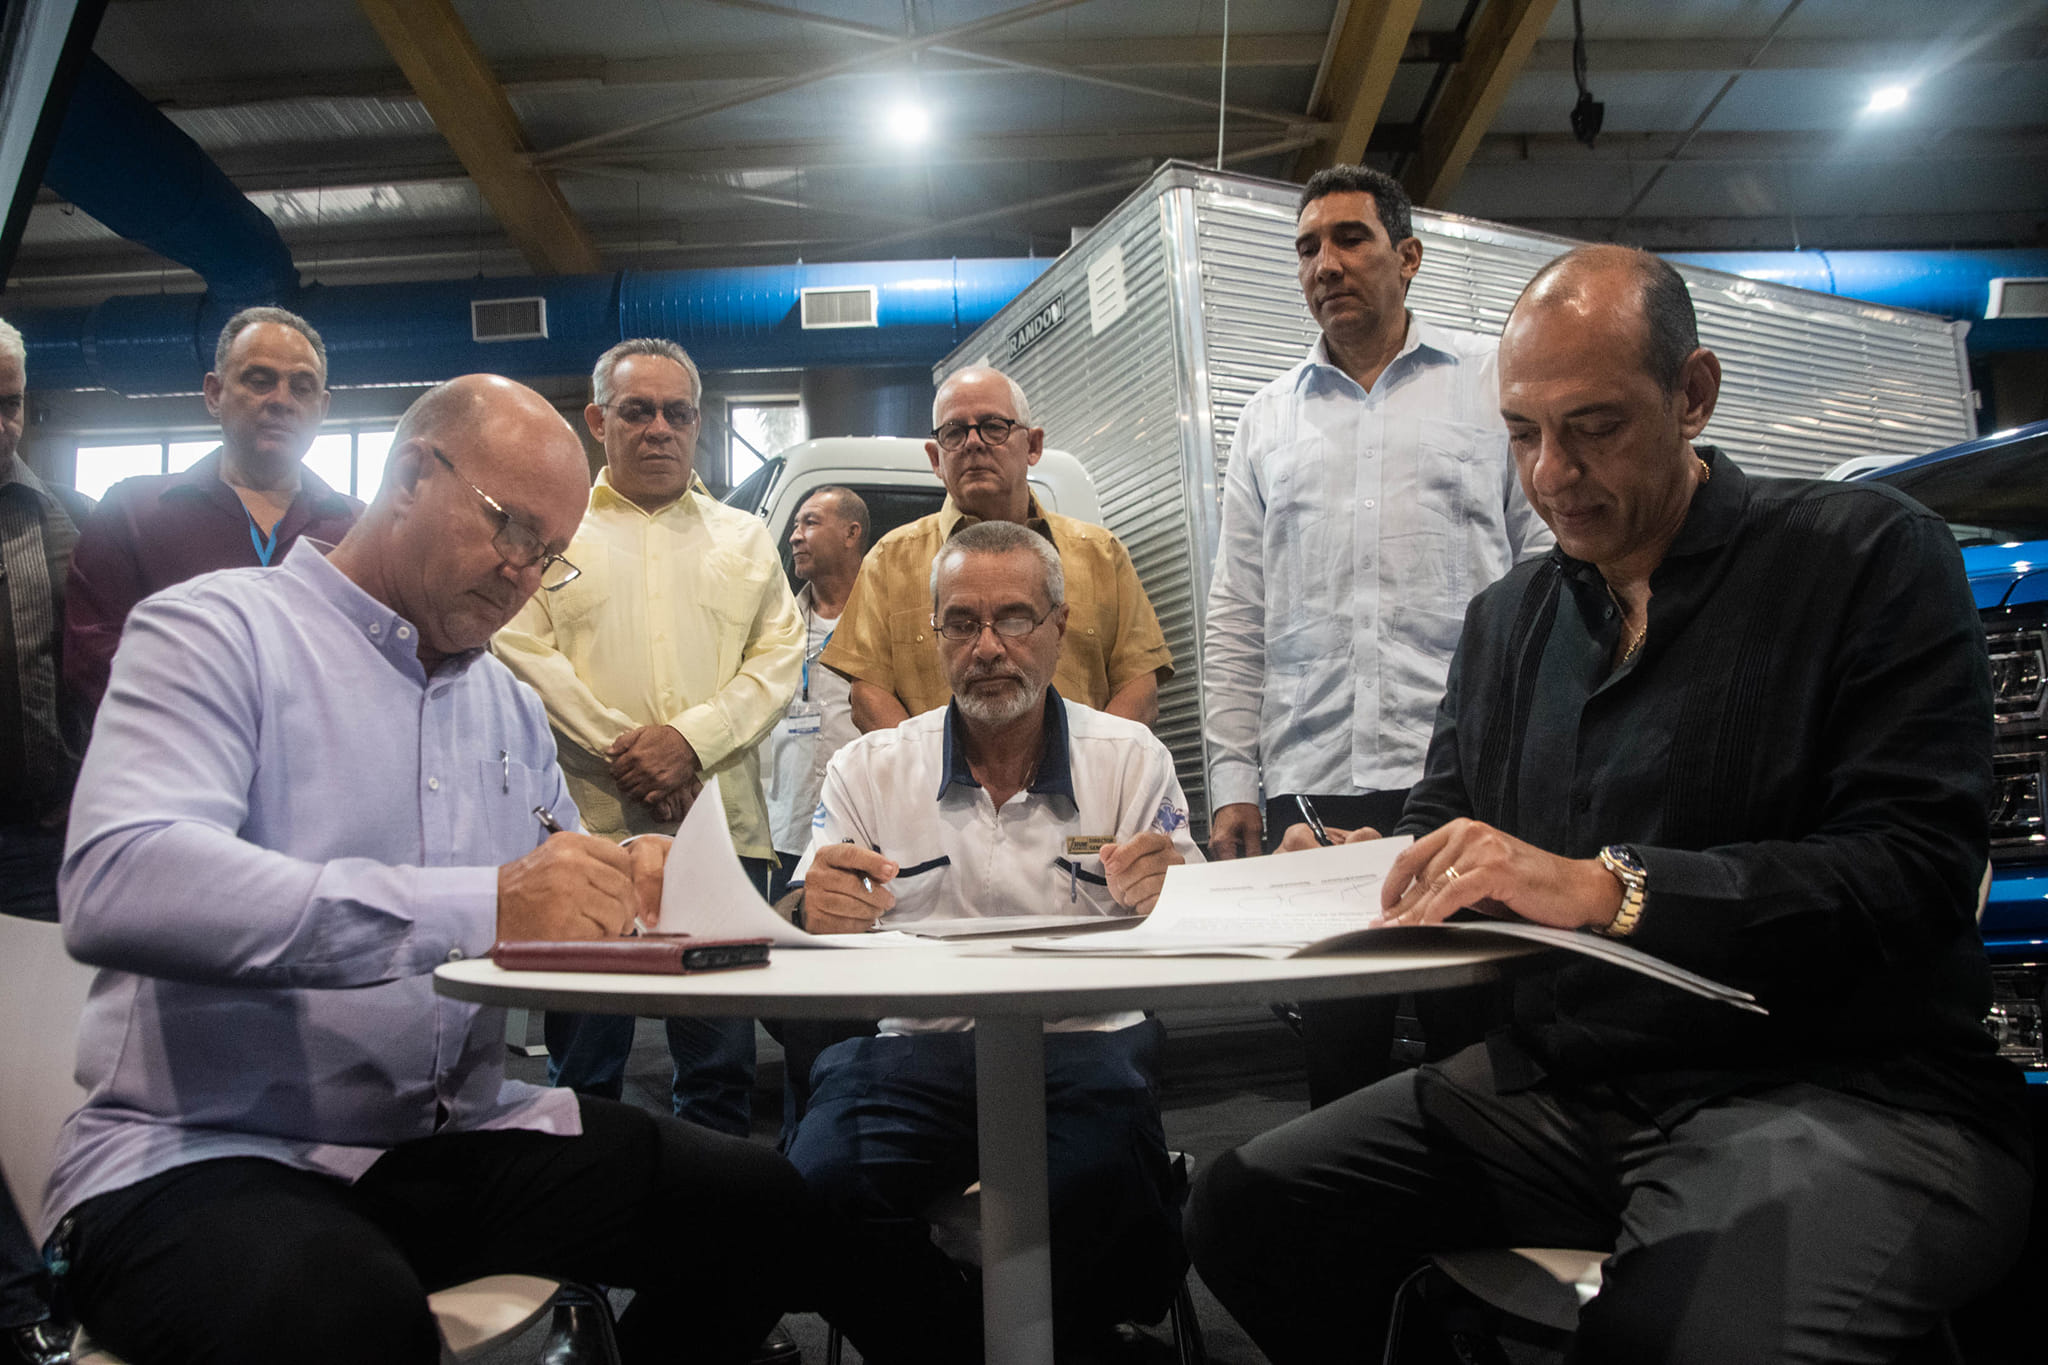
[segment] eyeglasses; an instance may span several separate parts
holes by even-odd
[[[609,410],[622,422],[631,427],[638,427],[650,424],[657,414],[663,417],[670,427],[681,430],[693,427],[700,419],[700,410],[696,405],[682,399],[659,405],[645,399],[627,399],[610,406]]]
[[[941,449],[950,453],[959,449],[964,445],[970,432],[978,432],[984,444],[991,447],[1003,445],[1015,431],[1024,427],[1024,423],[1002,418],[986,418],[976,423],[953,422],[935,429],[931,434]]]
[[[580,570],[564,557],[547,551],[545,544],[533,530],[515,518],[493,498],[464,477],[440,449],[429,446],[431,453],[453,475],[479,497],[500,523],[491,543],[505,565],[523,571],[537,564],[541,567],[540,587],[552,593],[580,576]]]
[[[962,616],[950,616],[943,619],[934,616],[931,620],[931,627],[949,642],[962,643],[978,640],[984,630],[992,630],[1001,639],[1018,639],[1027,636],[1043,625],[1058,608],[1052,607],[1044,614],[1034,617],[1024,612],[1005,613],[991,622]]]

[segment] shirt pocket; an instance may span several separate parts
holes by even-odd
[[[477,767],[478,807],[490,850],[507,862],[537,848],[549,835],[534,812],[536,807],[548,805],[554,786],[550,774],[509,757],[480,760]]]
[[[930,624],[931,612],[927,606],[890,612],[888,619],[890,663],[896,696],[905,701],[912,713],[936,699],[940,704],[951,694],[938,654],[938,646]]]
[[[1488,566],[1504,557],[1503,492],[1505,438],[1498,429],[1437,418],[1421,418],[1405,444],[1412,458],[1388,461],[1384,491],[1387,506],[1405,508],[1405,515],[1384,524],[1382,534],[1390,577],[1398,575],[1400,601],[1460,621],[1468,599],[1497,575]]]
[[[1060,671],[1071,682],[1077,679],[1083,684],[1072,698],[1098,709],[1107,703],[1111,688],[1107,665],[1113,648],[1115,626],[1113,605],[1070,596],[1068,627],[1061,645]],[[1067,692],[1066,684],[1061,684],[1063,695]]]
[[[704,606],[713,620],[719,678],[731,678],[739,669],[747,640],[751,636],[771,575],[780,573],[779,563],[765,562],[722,546],[711,551],[704,563],[707,584]]]
[[[1265,559],[1266,651],[1271,663],[1282,667],[1310,662],[1346,649],[1345,618],[1336,610],[1330,568],[1338,548],[1337,527],[1351,512],[1333,506],[1335,484],[1329,461],[1349,454],[1340,451],[1324,436],[1305,432],[1277,448],[1265,515],[1264,546]]]

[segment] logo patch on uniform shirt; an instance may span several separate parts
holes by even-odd
[[[821,802],[817,807],[813,815],[812,824],[814,829],[823,829],[828,819],[827,807]]]
[[[1188,818],[1186,812],[1174,806],[1170,800],[1163,800],[1159,808],[1154,822],[1157,829],[1170,834],[1188,824]]]

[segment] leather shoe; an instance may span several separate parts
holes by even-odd
[[[68,1325],[47,1319],[41,1322],[8,1329],[0,1337],[0,1361],[7,1365],[68,1365],[72,1358],[70,1346],[74,1330]]]
[[[802,1365],[802,1352],[790,1332],[779,1322],[771,1330],[750,1359],[750,1365]]]

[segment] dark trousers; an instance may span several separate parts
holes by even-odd
[[[63,852],[64,829],[49,829],[38,823],[0,823],[0,913],[55,923],[58,917],[56,885]],[[0,1182],[0,1329],[30,1325],[49,1317],[47,1285],[38,1251],[4,1182]]]
[[[1306,1002],[1299,1006],[1311,1108],[1317,1108],[1384,1077],[1393,1070],[1392,1051],[1396,1033],[1397,997]],[[1493,1012],[1494,987],[1480,986],[1419,996],[1414,1004],[1428,1040],[1427,1056],[1442,1058],[1483,1037]],[[1363,794],[1310,795],[1318,816],[1330,828],[1353,829],[1368,826],[1386,835],[1400,819],[1408,788]],[[1289,827],[1306,821],[1295,795],[1268,799],[1265,816],[1269,849],[1277,847]]]
[[[1664,1133],[1605,1091],[1496,1093],[1483,1046],[1385,1080],[1266,1134],[1210,1163],[1193,1196],[1188,1234],[1201,1277],[1276,1365],[1328,1359],[1333,1343],[1378,1340],[1397,1284],[1426,1252],[1492,1245],[1611,1249],[1602,1291],[1584,1311],[1572,1353],[1575,1361],[1717,1365],[1733,1362],[1891,1361],[1953,1309],[1995,1284],[2025,1238],[2031,1176],[2028,1165],[1956,1119],[1907,1111],[1802,1082],[1711,1102]]]
[[[663,1022],[673,1066],[672,1101],[675,1116],[718,1132],[744,1137],[751,1131],[751,1096],[756,1060],[754,1023],[751,1019],[670,1017]],[[550,1084],[567,1087],[582,1095],[615,1100],[622,1099],[624,1076],[638,1021],[631,1016],[584,1014],[550,1011],[543,1018],[543,1038],[549,1054],[548,1073]],[[740,859],[757,888],[767,889],[772,866],[765,858]]]
[[[950,1364],[981,1359],[977,1287],[932,1244],[926,1212],[974,1182],[978,1168],[974,1042],[971,1032],[854,1039],[838,1044],[819,1058],[816,1090],[789,1156],[813,1188],[851,1227],[862,1287],[847,1286],[835,1321],[869,1361]],[[1186,1263],[1154,1090],[1163,1029],[1154,1019],[1120,1031],[1046,1034],[1047,1156],[1055,1332],[1069,1339],[1132,1317],[1151,1322],[1164,1314]]]
[[[231,1158],[195,1163],[87,1201],[69,1218],[70,1302],[97,1341],[136,1363],[292,1361],[299,1365],[439,1361],[438,1339],[425,1294],[490,1273],[528,1273],[637,1289],[618,1326],[627,1362],[745,1362],[784,1309],[807,1304],[806,1258],[788,1256],[789,1248],[823,1247],[824,1229],[797,1173],[770,1149],[602,1100],[584,1098],[582,1136],[567,1138],[520,1131],[449,1134],[411,1142],[387,1154],[354,1186],[263,1159]]]

